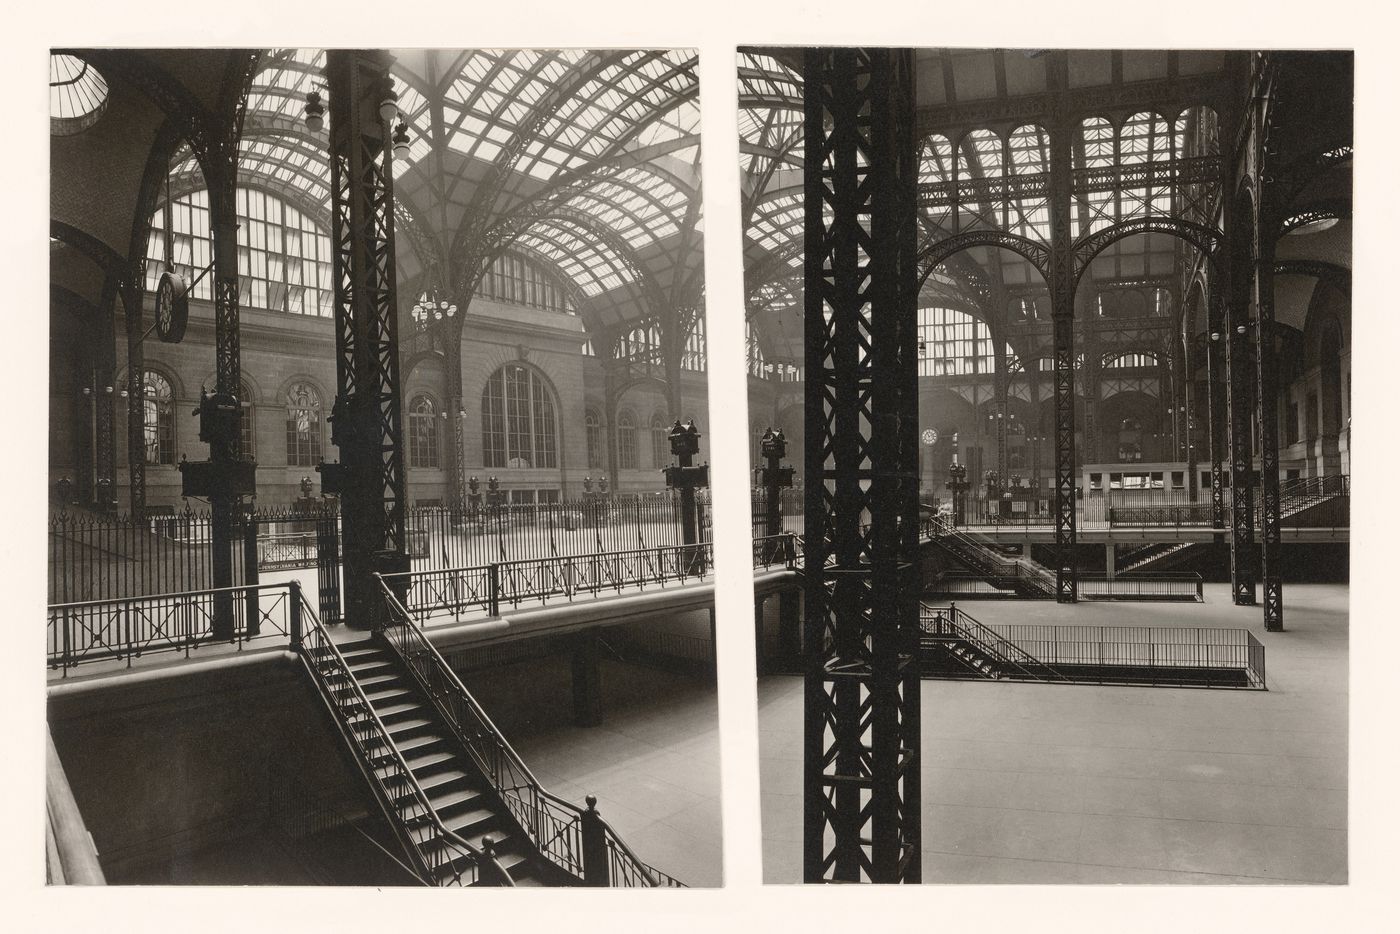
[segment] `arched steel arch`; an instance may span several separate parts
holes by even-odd
[[[923,283],[936,267],[958,252],[978,246],[998,247],[1016,253],[1024,258],[1048,281],[1050,250],[1048,246],[1026,237],[1003,231],[979,229],[955,234],[925,248],[918,256],[918,284],[921,289]]]
[[[1165,217],[1144,217],[1121,222],[1082,237],[1071,248],[1074,259],[1073,283],[1076,290],[1084,273],[1094,258],[1107,247],[1125,238],[1140,234],[1158,233],[1176,237],[1195,247],[1218,269],[1222,261],[1223,235],[1214,228],[1189,221]]]

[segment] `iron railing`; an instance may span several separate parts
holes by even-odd
[[[1122,627],[995,624],[987,627],[1005,641],[1066,672],[1074,665],[1073,680],[1112,683],[1125,680],[1110,669],[1128,668],[1145,673],[1145,679],[1154,684],[1181,686],[1236,686],[1241,675],[1250,687],[1262,688],[1266,686],[1263,647],[1248,630],[1187,627]],[[1145,680],[1135,675],[1133,682]]]
[[[47,612],[47,666],[66,672],[80,664],[99,661],[126,660],[128,668],[136,657],[163,652],[181,652],[187,657],[200,646],[229,643],[241,649],[244,643],[263,634],[277,633],[295,641],[300,622],[300,590],[297,581],[248,587],[217,588],[156,595],[49,605]],[[222,611],[233,620],[233,632],[225,637],[214,637],[214,619]]]
[[[1010,588],[1028,595],[1053,595],[1056,591],[1055,574],[1027,557],[1012,559],[999,554],[997,543],[979,534],[956,528],[942,516],[932,515],[920,519],[923,536],[944,546],[974,571],[987,577],[991,583]]]
[[[489,564],[484,566],[402,572],[385,576],[386,580],[405,588],[407,608],[419,618],[445,612],[459,619],[465,612],[480,611],[489,616],[498,616],[503,606],[517,607],[526,602],[572,601],[577,597],[678,582],[703,578],[712,564],[710,542],[596,554],[568,555]]]
[[[1002,674],[1037,681],[1067,681],[1068,679],[1051,665],[981,623],[953,604],[943,607],[920,603],[920,629],[925,636],[950,637],[966,642],[996,665]]]
[[[514,884],[498,863],[445,827],[336,646],[309,605],[302,601],[301,616],[306,623],[304,637],[294,646],[340,732],[418,878],[430,885]]]
[[[383,635],[452,732],[457,741],[489,784],[512,818],[541,855],[563,871],[588,885],[633,885],[650,887],[680,884],[641,862],[590,805],[591,816],[585,821],[586,811],[545,790],[394,594],[384,576],[378,576],[387,620]],[[598,881],[600,868],[590,854],[601,854],[606,849],[624,856],[625,871],[608,872],[605,881]]]
[[[407,549],[416,570],[465,567],[564,555],[595,554],[683,545],[684,541],[679,496],[669,493],[598,497],[547,504],[482,506],[462,509],[415,505],[406,511]],[[49,602],[54,603],[168,593],[214,586],[212,516],[187,509],[178,514],[135,517],[66,510],[51,515],[48,528]],[[237,517],[230,546],[234,584],[254,583],[256,572],[317,566],[317,523],[337,515],[334,501],[316,503],[285,509],[261,509]],[[702,495],[696,503],[698,541],[710,540],[710,502]]]
[[[1200,575],[1188,572],[1124,575],[1120,574],[1110,579],[1102,572],[1079,572],[1080,600],[1192,601],[1204,602],[1203,580]],[[1054,595],[1050,593],[1023,594],[997,585],[976,574],[946,572],[926,588],[926,595],[1016,599],[1051,599]]]
[[[800,556],[799,537],[790,531],[776,535],[756,537],[752,539],[753,557],[753,565],[754,569],[771,570],[777,568],[794,569]]]

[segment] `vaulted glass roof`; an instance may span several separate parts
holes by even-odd
[[[559,267],[612,320],[638,314],[636,291],[623,289],[638,268],[663,280],[698,264],[699,241],[691,242],[693,256],[677,257],[669,243],[686,229],[699,229],[699,165],[696,54],[687,50],[407,50],[397,55],[392,71],[401,117],[410,129],[408,156],[394,159],[396,199],[446,247],[469,225],[507,224],[519,215],[529,220],[514,226],[515,246]],[[308,131],[302,117],[307,92],[319,89],[325,99],[324,50],[287,49],[267,52],[250,92],[240,152],[240,183],[276,190],[313,216],[329,218],[329,177],[326,131]],[[177,156],[173,176],[196,188],[201,175],[188,149]],[[428,264],[424,260],[408,272],[410,278]],[[636,255],[617,257],[616,248]]]

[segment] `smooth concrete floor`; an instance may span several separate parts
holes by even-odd
[[[969,601],[959,605],[981,622],[1248,628],[1266,647],[1268,692],[924,680],[922,684],[923,748],[923,876],[925,883],[1346,883],[1347,873],[1348,586],[1344,585],[1286,585],[1284,633],[1264,633],[1261,608],[1232,606],[1227,585],[1207,585],[1204,605]],[[792,884],[801,880],[802,679],[771,676],[759,681],[764,880]]]
[[[497,723],[546,789],[581,806],[587,794],[597,795],[599,812],[640,859],[694,887],[719,886],[722,876],[719,738],[716,689],[713,676],[680,673],[606,660],[602,663],[604,718],[602,725],[583,729],[570,723],[568,702],[553,705],[558,719],[530,725]]]

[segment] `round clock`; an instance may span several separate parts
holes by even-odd
[[[927,428],[922,431],[921,438],[923,444],[927,446],[931,446],[936,444],[938,439],[938,434],[936,430],[932,428]]]
[[[178,343],[183,339],[188,319],[188,285],[182,277],[175,273],[167,271],[162,274],[156,290],[155,317],[156,330],[161,342]]]

